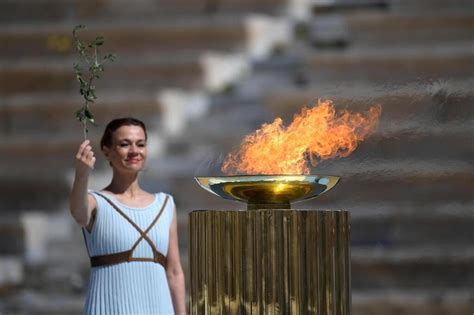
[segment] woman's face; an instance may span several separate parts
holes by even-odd
[[[144,130],[139,126],[131,125],[129,126],[123,126],[117,129],[113,134],[111,147],[104,147],[103,150],[106,157],[110,162],[113,168],[118,170],[130,172],[136,172],[142,170],[145,164],[147,152],[146,140]]]

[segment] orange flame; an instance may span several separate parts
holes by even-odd
[[[338,157],[346,157],[354,151],[360,142],[376,128],[382,109],[380,105],[376,105],[370,108],[364,115],[359,113],[352,114],[345,110],[336,112],[331,100],[319,100],[317,106],[302,109],[301,113],[296,115],[289,126],[285,127],[281,118],[276,118],[272,124],[263,124],[261,128],[252,134],[246,136],[243,140],[240,147],[234,152],[229,154],[223,164],[221,169],[226,175],[246,174],[253,175],[310,174],[310,164],[314,167],[322,160]]]

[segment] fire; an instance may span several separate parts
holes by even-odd
[[[263,124],[261,128],[252,134],[246,136],[237,150],[229,154],[223,164],[221,170],[228,175],[244,174],[255,175],[302,174],[310,174],[310,167],[315,166],[322,160],[338,157],[346,157],[354,151],[360,142],[376,128],[382,109],[380,105],[373,106],[365,114],[357,113],[351,113],[346,110],[336,111],[331,100],[319,100],[315,107],[302,109],[301,113],[295,115],[293,120],[288,127],[284,126],[281,118],[276,118],[272,124]]]

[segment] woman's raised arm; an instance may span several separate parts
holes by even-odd
[[[83,227],[87,227],[90,225],[93,211],[96,207],[96,202],[95,198],[88,194],[88,184],[89,176],[95,164],[96,159],[92,150],[89,140],[85,140],[80,146],[75,157],[75,177],[70,197],[70,211],[72,216],[79,225]]]

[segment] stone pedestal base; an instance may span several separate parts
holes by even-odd
[[[257,210],[253,211],[192,211],[189,216],[190,229],[189,233],[190,277],[190,314],[319,314],[323,315],[340,314],[350,314],[351,300],[350,275],[350,246],[349,213],[344,211]]]

